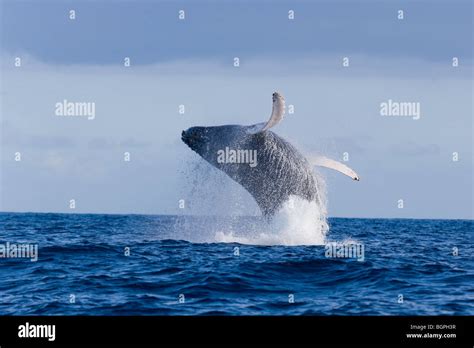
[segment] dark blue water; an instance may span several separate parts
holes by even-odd
[[[365,256],[363,262],[353,258],[327,258],[324,246],[257,246],[232,243],[195,243],[173,239],[174,234],[190,241],[209,238],[192,234],[203,234],[202,219],[209,225],[222,223],[227,228],[241,228],[253,223],[255,218],[191,218],[167,216],[53,214],[19,214],[1,213],[0,218],[0,243],[38,243],[38,261],[16,258],[0,258],[0,314],[19,315],[220,315],[474,315],[474,238],[473,220],[334,219],[330,219],[329,239],[333,241],[354,240],[364,245]],[[124,251],[128,246],[131,255],[126,256]],[[458,256],[453,255],[453,248],[457,248]],[[295,303],[288,301],[292,295]]]

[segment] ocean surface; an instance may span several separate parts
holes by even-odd
[[[178,216],[0,213],[0,244],[30,243],[38,246],[38,261],[25,258],[0,258],[0,315],[474,315],[474,231],[473,220],[348,219],[331,217],[328,221],[330,228],[322,243],[302,246],[287,238],[272,238],[271,233],[259,234],[258,229],[263,223],[259,217],[200,217]],[[363,245],[363,257],[329,257],[324,243]]]

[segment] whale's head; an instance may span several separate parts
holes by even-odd
[[[192,127],[182,132],[181,137],[182,141],[209,163],[219,167],[218,162],[218,155],[227,149],[233,149],[237,150],[242,148],[248,139],[250,135],[246,133],[246,126],[230,125],[223,125],[225,126],[201,127]]]

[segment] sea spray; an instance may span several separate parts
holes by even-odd
[[[244,236],[240,235],[235,231],[218,231],[215,235],[215,241],[217,242],[249,244],[254,245],[284,245],[288,246],[303,245],[323,245],[328,228],[326,217],[323,212],[324,211],[315,201],[309,202],[299,197],[294,196],[290,196],[289,200],[283,204],[281,208],[270,221],[253,225],[254,229],[251,233],[246,232]]]
[[[193,242],[204,243],[236,243],[256,245],[323,245],[328,228],[327,219],[325,180],[317,173],[314,174],[318,185],[318,196],[316,200],[311,202],[297,196],[290,196],[271,219],[267,220],[261,216],[258,207],[249,194],[239,185],[231,180],[224,174],[205,164],[189,164],[188,177],[187,183],[193,185],[186,189],[189,204],[183,211],[183,215],[175,225],[173,239],[181,239]]]
[[[200,159],[194,158],[190,158],[183,162],[184,167],[181,173],[184,177],[182,181],[183,185],[180,189],[180,195],[185,201],[185,208],[177,211],[179,215],[210,216],[253,216],[260,215],[260,211],[256,203],[250,194],[238,183],[230,179],[227,175]]]

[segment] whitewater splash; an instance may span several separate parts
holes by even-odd
[[[325,211],[315,202],[309,202],[299,197],[292,196],[284,204],[271,221],[267,223],[259,224],[257,229],[248,233],[244,236],[240,236],[234,232],[218,231],[215,235],[215,241],[225,243],[235,243],[257,245],[283,245],[287,246],[306,245],[324,245],[326,234],[328,230],[328,226]]]
[[[215,241],[225,243],[235,243],[255,245],[283,245],[287,246],[308,245],[323,245],[326,241],[326,235],[329,229],[327,221],[327,200],[325,180],[319,173],[315,171],[314,176],[316,180],[318,188],[318,196],[316,201],[308,201],[298,196],[291,196],[282,206],[269,222],[265,221],[257,226],[254,230],[244,236],[240,236],[233,232],[219,231],[215,233]]]
[[[184,182],[189,183],[191,187],[183,187],[184,191],[183,196],[187,198],[187,208],[173,231],[173,239],[180,239],[196,243],[236,243],[252,245],[283,245],[287,246],[306,245],[324,245],[326,241],[326,235],[329,229],[327,221],[327,205],[325,179],[317,172],[313,172],[317,183],[318,195],[314,201],[308,201],[298,196],[291,196],[283,204],[275,215],[269,221],[260,215],[258,207],[250,194],[239,185],[228,178],[219,171],[201,162],[189,161],[184,172],[187,178]],[[213,216],[206,216],[209,212]]]

